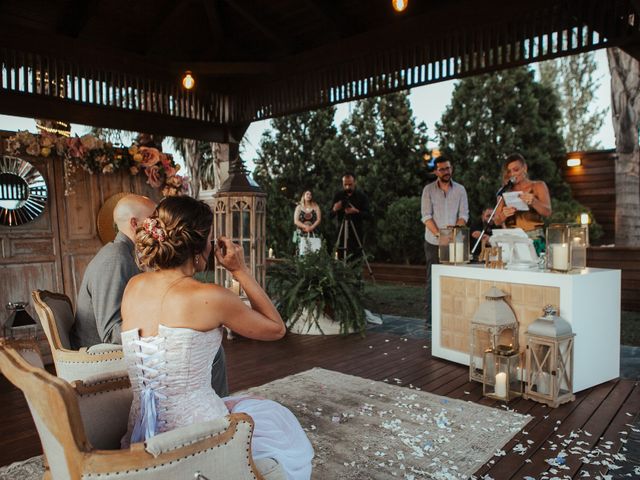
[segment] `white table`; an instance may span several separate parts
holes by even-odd
[[[621,270],[587,268],[580,272],[564,274],[541,271],[523,271],[488,269],[481,265],[454,266],[450,265],[434,265],[432,271],[432,355],[458,363],[469,365],[468,342],[465,348],[461,347],[464,336],[458,338],[457,343],[450,340],[452,332],[464,330],[471,321],[475,306],[484,299],[483,295],[488,286],[494,285],[514,293],[508,300],[514,307],[521,329],[521,339],[526,328],[537,316],[541,316],[545,302],[551,299],[559,299],[559,315],[570,323],[575,334],[574,351],[574,393],[618,377],[620,369],[620,334]],[[441,293],[441,285],[448,289]],[[524,351],[524,344],[521,340],[520,348]]]

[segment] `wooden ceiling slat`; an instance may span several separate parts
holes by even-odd
[[[165,118],[165,127],[181,120],[236,124],[474,74],[613,45],[640,50],[637,3],[632,0],[536,0],[475,2],[471,0],[437,0],[412,6],[405,17],[391,14],[386,7],[361,0],[344,0],[330,9],[318,0],[276,0],[263,7],[255,0],[139,0],[126,11],[113,11],[100,2],[100,12],[89,14],[79,27],[79,39],[66,26],[54,22],[47,27],[48,13],[26,10],[36,0],[22,0],[25,8],[10,0],[0,4],[0,68],[4,73],[0,94],[11,92],[37,96],[43,107],[54,101],[61,109],[77,104],[103,115],[107,109]],[[154,36],[172,44],[167,61],[135,54],[141,46],[126,43],[146,36],[152,44]],[[97,38],[103,27],[98,28],[96,14],[125,25],[139,25],[139,31],[107,39]],[[206,33],[194,32],[193,41],[216,39],[221,48],[189,44],[188,25],[179,23],[187,3],[190,20],[200,14]],[[197,89],[186,94],[179,85],[179,75],[191,65],[200,68]],[[140,25],[135,16],[149,9],[156,14],[157,26]],[[64,0],[51,0],[51,13]],[[627,21],[631,13],[636,14],[636,24]],[[123,5],[120,0],[111,0],[111,5]],[[202,58],[202,52],[219,57]]]

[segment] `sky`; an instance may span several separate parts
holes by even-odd
[[[441,117],[450,101],[456,80],[429,85],[412,89],[410,93],[410,102],[417,122],[424,122],[427,126],[429,135],[434,136],[434,125]],[[612,124],[610,108],[610,78],[605,49],[595,51],[598,69],[596,74],[600,83],[593,106],[599,109],[608,108],[602,128],[596,137],[603,149],[615,148],[615,138]],[[246,133],[242,157],[251,171],[253,168],[262,135],[270,126],[270,120],[266,120],[252,123]],[[35,122],[33,119],[0,115],[0,130],[7,130],[11,131],[24,130],[36,132]],[[353,102],[338,105],[335,120],[337,126],[349,115]],[[169,142],[165,141],[163,148],[164,152],[173,153],[178,163],[185,164],[182,160],[174,151]],[[72,124],[72,133],[82,135],[88,132],[89,127]],[[438,147],[434,143],[429,147]]]

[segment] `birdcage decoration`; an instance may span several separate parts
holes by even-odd
[[[265,259],[266,241],[265,237],[266,207],[266,195],[253,179],[249,177],[248,172],[238,154],[237,147],[229,151],[233,159],[229,171],[229,176],[214,196],[213,206],[214,214],[214,228],[215,238],[226,236],[243,248],[245,262],[260,285],[265,286]],[[227,287],[233,287],[233,280],[230,273],[222,265],[215,264],[215,283]],[[237,285],[238,293],[242,293]]]
[[[526,384],[523,397],[534,400],[555,407],[575,399],[573,392],[573,349],[575,336],[569,323],[557,315],[557,309],[547,304],[544,309],[544,314],[529,325],[525,333],[526,349]]]
[[[488,350],[495,352],[501,350],[508,350],[519,351],[518,340],[518,334],[519,324],[513,311],[505,299],[507,294],[496,287],[492,287],[484,294],[486,301],[480,304],[471,322],[469,357],[469,378],[474,381],[483,382],[484,374],[484,353]]]

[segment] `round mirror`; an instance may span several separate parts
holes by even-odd
[[[48,191],[44,178],[40,173],[31,163],[16,157],[3,156],[0,159],[0,225],[11,226],[16,226],[24,224],[33,220],[43,213],[46,204]]]

